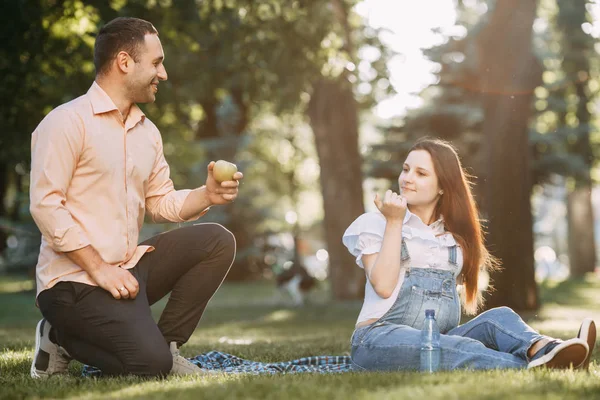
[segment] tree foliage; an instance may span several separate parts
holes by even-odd
[[[18,163],[23,163],[22,176],[26,181],[30,134],[46,113],[55,106],[85,93],[94,78],[92,59],[94,37],[101,25],[118,16],[133,16],[149,20],[157,27],[166,54],[165,65],[170,78],[163,83],[156,103],[141,106],[162,132],[166,157],[170,164],[172,177],[177,187],[194,187],[204,183],[207,162],[219,158],[229,159],[248,171],[241,190],[248,189],[234,205],[212,211],[207,218],[230,225],[238,238],[240,260],[252,252],[253,238],[281,225],[280,208],[264,206],[277,198],[292,207],[304,190],[290,194],[290,176],[299,177],[304,162],[273,165],[269,159],[263,159],[265,149],[287,143],[300,155],[308,145],[291,140],[280,129],[296,132],[306,126],[305,109],[313,94],[314,84],[321,79],[345,79],[357,104],[357,112],[372,105],[391,91],[387,69],[390,52],[379,42],[378,31],[365,26],[363,20],[352,12],[355,1],[338,2],[347,13],[345,22],[335,17],[330,1],[264,0],[215,0],[199,2],[194,0],[29,0],[12,3],[6,15],[11,23],[2,25],[11,47],[4,49],[2,85],[2,121],[6,134],[1,137],[0,171],[12,171]],[[268,128],[262,121],[270,118],[294,122]],[[0,181],[0,197],[5,198],[6,187],[14,181]],[[268,165],[269,174],[253,173],[261,170],[261,165]],[[355,45],[351,50],[344,45],[350,36]],[[370,57],[361,59],[364,48],[370,49]],[[313,155],[307,155],[308,161],[318,164]],[[274,191],[272,195],[264,192],[264,187]],[[20,189],[26,195],[26,185]],[[354,162],[360,166],[359,157]]]

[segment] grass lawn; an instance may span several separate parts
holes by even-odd
[[[443,399],[487,398],[492,399],[600,399],[600,352],[595,352],[589,374],[578,371],[496,371],[482,372],[464,371],[424,375],[417,373],[350,373],[325,375],[309,374],[266,376],[220,374],[209,377],[172,377],[165,380],[145,380],[134,378],[80,378],[81,364],[71,363],[69,376],[55,376],[46,381],[33,381],[28,374],[33,350],[35,325],[41,316],[35,307],[31,283],[17,278],[0,278],[0,399],[25,398],[104,398],[234,399],[281,399],[285,398],[320,399],[393,399],[404,398]],[[276,305],[273,286],[266,283],[225,284],[211,302],[198,328],[188,344],[181,349],[184,356],[191,356],[211,350],[224,351],[244,358],[262,361],[283,361],[310,355],[348,355],[350,338],[361,303],[327,304],[324,288],[317,293],[311,305],[299,310]],[[524,316],[532,326],[550,335],[563,338],[575,337],[582,317],[593,316],[600,323],[600,278],[541,287],[541,296],[544,306],[539,312]],[[162,302],[153,307],[156,317],[164,306]]]

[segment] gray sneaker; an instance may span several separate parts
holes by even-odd
[[[170,350],[173,357],[173,365],[170,374],[177,375],[205,375],[210,374],[210,371],[201,368],[194,364],[190,361],[184,357],[180,355],[178,347],[176,342],[170,342]]]
[[[535,354],[531,359],[527,367],[529,369],[537,367],[544,367],[552,369],[559,369],[578,368],[583,364],[588,355],[588,344],[584,340],[577,338],[564,341],[557,339],[552,339],[539,350]]]
[[[49,337],[51,326],[47,320],[43,319],[37,324],[36,331],[35,351],[30,371],[31,377],[35,379],[46,378],[52,375],[67,372],[69,362],[71,361],[71,358],[65,349],[52,342]]]

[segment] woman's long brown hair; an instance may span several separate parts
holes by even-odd
[[[488,253],[484,241],[484,234],[479,217],[478,209],[471,191],[472,177],[465,172],[455,149],[450,143],[437,139],[426,138],[417,142],[409,151],[420,150],[427,151],[431,156],[440,189],[444,190],[439,200],[434,213],[435,220],[443,216],[445,229],[452,234],[462,249],[463,255],[463,265],[461,273],[464,286],[463,302],[465,310],[468,314],[475,314],[482,303],[482,297],[478,288],[479,274],[481,270],[493,270],[499,266],[498,260]]]

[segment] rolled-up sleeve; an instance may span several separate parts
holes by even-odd
[[[170,168],[164,156],[162,139],[159,138],[156,160],[148,183],[145,202],[146,202],[146,208],[151,217],[153,222],[157,223],[162,222],[184,222],[196,220],[207,212],[208,209],[201,211],[187,219],[181,218],[180,214],[184,203],[192,190],[188,189],[182,190],[175,190],[174,185],[170,177]]]
[[[77,164],[82,147],[85,133],[82,122],[76,114],[70,111],[62,109],[58,109],[51,112],[40,124],[32,134],[31,150],[30,211],[32,216],[38,227],[50,246],[57,252],[67,252],[72,251],[88,246],[90,242],[82,227],[74,220],[66,205],[68,189]]]

